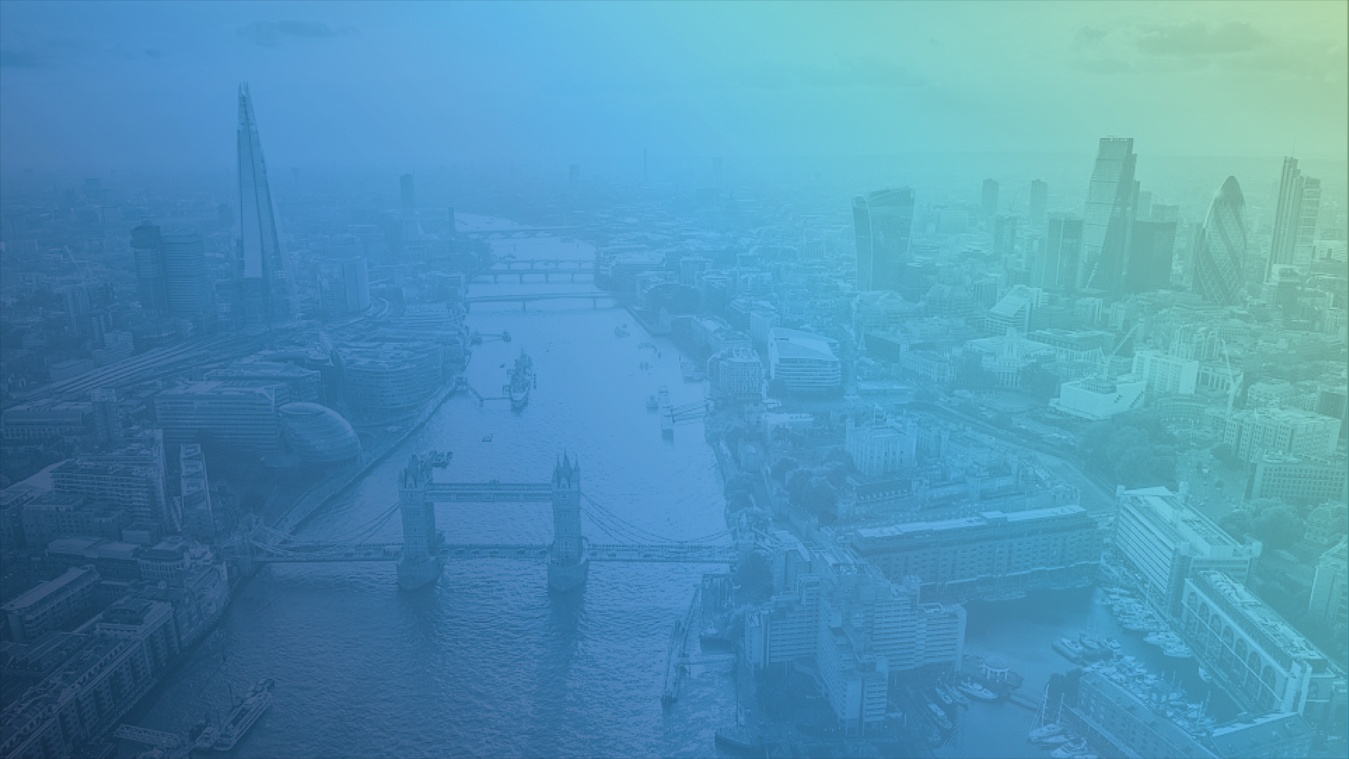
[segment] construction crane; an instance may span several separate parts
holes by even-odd
[[[1109,354],[1105,355],[1102,361],[1101,379],[1105,381],[1109,380],[1109,370],[1110,362],[1122,347],[1129,339],[1138,328],[1139,324],[1137,321],[1124,336],[1120,340]]]

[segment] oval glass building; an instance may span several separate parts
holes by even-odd
[[[337,412],[325,406],[309,402],[293,402],[279,408],[282,436],[291,451],[304,463],[323,464],[340,462],[358,458],[361,452],[359,437],[349,423]]]
[[[1235,177],[1229,176],[1214,198],[1195,253],[1194,290],[1207,301],[1220,305],[1235,305],[1240,301],[1243,284],[1243,269],[1247,247],[1247,238],[1244,220],[1244,197]]]

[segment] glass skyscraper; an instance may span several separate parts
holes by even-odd
[[[1229,176],[1214,198],[1204,227],[1200,234],[1195,253],[1194,286],[1196,292],[1207,301],[1222,305],[1232,305],[1239,302],[1243,283],[1243,265],[1246,257],[1247,239],[1244,218],[1245,206],[1244,197],[1236,178]]]
[[[238,305],[237,320],[250,324],[283,322],[290,318],[292,307],[287,278],[285,253],[281,245],[253,106],[247,85],[241,85],[239,91],[238,166],[240,221],[237,269]]]
[[[1107,137],[1100,140],[1097,158],[1088,189],[1084,216],[1083,253],[1076,281],[1077,287],[1117,292],[1121,287],[1138,189],[1135,174],[1136,156],[1133,152],[1133,139]]]
[[[862,291],[899,291],[901,283],[901,274],[908,259],[910,238],[914,209],[914,193],[908,189],[885,189],[854,198],[853,207],[857,254],[857,290]]]

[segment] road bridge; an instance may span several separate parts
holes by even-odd
[[[560,293],[510,294],[469,296],[458,301],[468,308],[475,304],[488,303],[520,303],[522,310],[526,310],[529,302],[559,300],[590,300],[593,307],[597,307],[600,300],[617,300],[617,296],[612,293],[596,291]]]
[[[606,535],[642,538],[645,542],[592,544],[582,533],[582,499],[579,463],[565,455],[556,462],[551,482],[439,482],[431,478],[431,469],[447,464],[448,457],[434,452],[424,456],[413,455],[399,477],[399,502],[357,534],[373,534],[397,512],[402,517],[403,543],[301,541],[260,528],[246,544],[243,560],[257,564],[396,562],[400,586],[410,589],[434,583],[448,560],[501,559],[541,561],[547,563],[549,588],[563,592],[584,584],[590,563],[671,563],[734,564],[740,549],[724,542],[728,531],[689,541],[663,539],[624,521],[587,497],[588,516]],[[435,504],[543,503],[551,504],[554,538],[551,544],[448,543],[436,525]]]

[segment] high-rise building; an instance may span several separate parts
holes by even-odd
[[[136,274],[139,300],[143,309],[156,317],[167,312],[167,297],[164,278],[160,227],[148,224],[143,224],[131,230],[131,246]]]
[[[908,189],[886,189],[853,198],[854,227],[857,250],[857,289],[861,291],[884,290],[896,291],[900,288],[902,272],[909,256],[909,245],[914,209],[914,192]]]
[[[1177,228],[1177,222],[1149,221],[1135,221],[1132,228],[1124,277],[1124,287],[1127,292],[1135,293],[1152,291],[1166,288],[1170,285]]]
[[[1046,182],[1036,179],[1031,182],[1029,206],[1029,217],[1033,226],[1038,229],[1044,222],[1047,206],[1047,200],[1048,186]]]
[[[1135,177],[1136,156],[1133,152],[1133,138],[1106,138],[1100,140],[1098,153],[1088,189],[1084,218],[1083,253],[1076,279],[1076,287],[1118,292],[1121,287],[1130,234],[1134,220],[1138,186]]]
[[[993,250],[994,254],[1001,257],[1005,263],[1009,263],[1016,250],[1016,243],[1018,223],[1017,217],[1008,215],[999,215],[993,218]]]
[[[185,531],[193,537],[202,540],[209,541],[214,538],[215,529],[210,489],[204,454],[199,443],[179,445],[179,511],[182,515]]]
[[[236,319],[244,323],[273,323],[286,321],[292,313],[292,306],[286,254],[282,248],[252,101],[247,85],[241,85],[239,92],[238,169],[240,217],[240,237],[236,272],[238,292]]]
[[[357,257],[331,263],[327,266],[320,279],[320,305],[325,318],[336,318],[363,311],[370,306],[368,265],[365,259]]]
[[[1169,618],[1179,616],[1185,579],[1199,572],[1212,569],[1222,572],[1239,583],[1244,583],[1253,563],[1253,549],[1236,541],[1206,517],[1188,506],[1180,496],[1163,487],[1129,490],[1120,487],[1117,492],[1119,507],[1114,528],[1114,549],[1139,576],[1146,600]]]
[[[981,211],[985,219],[991,219],[997,214],[999,205],[999,185],[997,181],[991,178],[983,181],[981,197]]]
[[[1287,156],[1283,163],[1278,195],[1269,256],[1266,268],[1267,272],[1277,265],[1285,265],[1294,263],[1294,252],[1302,220],[1302,204],[1305,181],[1298,168],[1297,159]],[[1317,193],[1319,204],[1319,182]]]
[[[1233,305],[1238,302],[1242,291],[1247,244],[1244,216],[1245,207],[1244,198],[1236,178],[1229,176],[1213,199],[1206,222],[1196,241],[1193,279],[1195,292],[1206,300],[1221,305]]]
[[[1321,181],[1315,178],[1304,176],[1298,229],[1294,247],[1294,263],[1298,265],[1308,265],[1314,257],[1313,248],[1316,238],[1317,223],[1320,209]]]
[[[1057,214],[1050,217],[1042,251],[1033,262],[1031,268],[1031,286],[1054,290],[1072,287],[1082,250],[1083,232],[1083,220],[1075,216]]]
[[[91,402],[94,420],[95,431],[99,444],[106,446],[113,446],[121,443],[123,439],[123,430],[116,391],[112,388],[103,387],[91,390]]]
[[[202,237],[194,234],[163,234],[160,227],[146,223],[131,230],[131,244],[136,271],[139,297],[144,309],[157,317],[174,317],[188,320],[200,326],[214,320],[214,304]]]
[[[400,200],[401,209],[406,213],[411,213],[416,211],[415,189],[414,178],[412,174],[404,174],[400,176]]]

